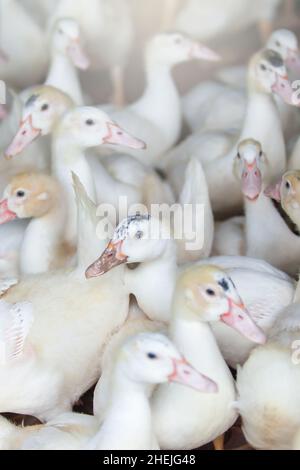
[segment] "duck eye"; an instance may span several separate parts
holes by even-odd
[[[210,297],[214,297],[216,295],[214,290],[209,288],[209,289],[206,290],[206,294],[210,296]]]
[[[42,105],[41,110],[42,111],[47,111],[49,108],[49,104],[46,103]]]
[[[291,185],[289,181],[286,181],[285,185],[286,189],[290,189],[291,187]]]
[[[154,353],[151,352],[147,354],[147,357],[152,360],[153,360],[157,359],[157,355]]]
[[[25,196],[25,191],[21,190],[18,190],[16,194],[17,197],[20,198],[24,198]]]
[[[261,64],[260,67],[261,70],[266,71],[267,69],[267,67],[263,64]]]
[[[141,239],[143,236],[143,232],[142,231],[138,231],[135,236],[136,239]]]
[[[86,120],[86,125],[91,126],[95,125],[95,121],[91,119],[87,119],[89,120]]]
[[[241,155],[238,151],[237,156],[238,157],[236,158],[241,159]]]
[[[263,155],[263,151],[260,151],[259,156],[260,157],[264,156]]]

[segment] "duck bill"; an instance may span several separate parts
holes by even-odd
[[[30,115],[27,119],[21,122],[19,129],[13,140],[5,152],[5,158],[10,159],[19,154],[31,143],[37,138],[41,135],[41,130],[34,128],[32,121],[32,117]]]
[[[7,107],[6,109],[5,105],[0,104],[0,121],[6,118],[8,114]]]
[[[279,203],[281,202],[281,188],[282,180],[280,179],[281,180],[276,183],[267,187],[264,192],[265,196],[269,198],[274,200]]]
[[[238,303],[233,299],[229,298],[229,307],[228,312],[221,316],[221,320],[226,324],[240,333],[246,338],[251,341],[258,344],[265,344],[266,340],[266,336],[262,330],[258,327],[252,319],[246,308],[242,302]]]
[[[209,48],[197,42],[194,42],[191,47],[190,54],[190,58],[192,59],[196,59],[210,61],[216,62],[221,60],[221,58],[216,52]]]
[[[4,224],[13,220],[16,219],[17,215],[13,212],[9,210],[8,206],[8,202],[6,198],[5,200],[0,201],[0,225],[3,224]]]
[[[205,393],[218,393],[218,385],[212,380],[199,372],[194,368],[184,359],[180,360],[177,359],[173,361],[174,369],[172,374],[168,378],[169,382],[177,383],[183,385],[188,386],[198,391]]]
[[[295,72],[300,74],[300,58],[299,51],[290,49],[288,53],[288,54],[287,58],[285,62],[287,67],[291,70]]]
[[[85,274],[87,279],[98,277],[103,275],[111,270],[116,267],[126,263],[128,258],[122,252],[122,242],[114,243],[111,242],[98,260],[97,260],[87,269]]]
[[[9,61],[8,57],[4,51],[0,48],[0,62],[7,63]]]
[[[68,48],[68,54],[72,61],[74,65],[78,68],[82,70],[86,70],[90,67],[90,62],[89,58],[83,49],[79,41],[80,40],[74,40],[70,46]]]
[[[300,103],[295,90],[293,89],[291,84],[287,77],[277,74],[276,81],[272,88],[273,93],[277,94],[278,95],[282,98],[284,102],[290,105],[296,106],[300,106]]]
[[[262,190],[262,175],[255,162],[250,165],[248,164],[244,170],[242,176],[242,191],[244,195],[247,199],[251,201],[255,201],[259,196]]]
[[[141,140],[136,138],[132,136],[121,128],[121,127],[114,123],[107,123],[107,128],[108,132],[106,136],[103,141],[104,144],[111,144],[118,145],[133,149],[140,150],[146,149],[146,143]]]

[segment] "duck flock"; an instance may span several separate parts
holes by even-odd
[[[278,28],[278,11],[297,19],[297,3],[293,0],[163,0],[155,31],[143,47],[145,83],[141,97],[126,101],[126,90],[136,88],[133,50],[137,44],[136,29],[142,9],[146,13],[149,2],[129,0],[0,0],[0,431],[0,450],[193,450],[208,446],[222,451],[234,429],[242,427],[243,447],[261,450],[300,450],[300,286],[298,279],[300,260],[300,86],[300,52],[296,29]],[[234,67],[225,66],[219,41],[229,33],[242,43],[250,27],[261,44],[248,60],[236,60]],[[192,70],[203,71],[203,79],[180,94],[174,70],[180,64],[182,82],[190,83]],[[93,390],[93,414],[75,411],[87,392]],[[20,418],[31,417],[30,425],[20,425]]]

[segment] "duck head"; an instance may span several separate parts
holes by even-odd
[[[76,67],[80,69],[85,70],[89,67],[90,63],[89,59],[84,50],[81,43],[81,36],[80,29],[78,23],[74,20],[70,18],[64,18],[58,20],[55,24],[52,33],[52,54],[60,54],[65,56],[69,58],[74,65]]]
[[[236,287],[227,273],[218,267],[212,266],[198,266],[187,269],[179,277],[175,291],[175,302],[179,295],[193,318],[205,322],[213,322],[220,321],[234,329],[250,340],[256,343],[261,344],[265,343],[266,339],[265,335],[253,321],[237,291]]]
[[[13,178],[7,187],[4,192],[3,198],[0,203],[0,225],[17,218],[22,219],[41,217],[48,213],[54,204],[58,202],[61,194],[60,188],[55,179],[50,176],[42,174],[30,173],[32,174],[22,174]]]
[[[8,114],[8,113],[7,109],[5,105],[0,104],[0,121],[6,118]]]
[[[281,203],[281,205],[284,210],[293,222],[300,228],[300,170],[292,170],[285,173],[280,180],[266,189],[265,194],[269,197]]]
[[[129,263],[138,263],[150,261],[160,258],[164,254],[170,239],[170,233],[167,227],[157,219],[148,215],[138,215],[130,216],[121,222],[114,232],[113,237],[106,249],[97,261],[94,262],[86,271],[86,276],[88,279],[100,276],[106,273],[112,269],[122,264]]]
[[[280,54],[270,49],[266,49],[258,53],[251,59],[249,67],[249,85],[250,89],[262,93],[279,95],[285,103],[299,107],[299,103],[295,91],[292,87],[287,75],[287,70]]]
[[[269,39],[267,44],[267,48],[278,52],[281,56],[287,68],[295,71],[296,72],[300,72],[300,61],[299,46],[298,39],[294,32],[287,29],[280,29],[273,32]]]
[[[119,145],[134,149],[146,149],[146,143],[130,135],[116,123],[112,121],[106,113],[97,108],[91,107],[77,107],[67,112],[59,123],[59,127],[56,132],[64,136],[64,138],[83,149],[94,147],[105,144],[110,144]]]
[[[191,366],[179,352],[172,342],[165,336],[160,334],[142,333],[129,339],[121,349],[117,361],[117,371],[124,373],[132,380],[136,382],[155,384],[171,382],[180,384],[191,387],[201,392],[214,393],[218,392],[218,387],[215,382],[199,372]]]
[[[160,33],[153,37],[150,41],[147,48],[147,58],[150,65],[155,64],[165,65],[171,67],[177,64],[195,59],[211,61],[216,61],[220,60],[219,55],[212,50],[183,34],[181,33],[173,32],[171,33]]]
[[[31,143],[40,136],[49,135],[53,130],[57,122],[60,118],[70,107],[74,106],[72,99],[66,94],[55,88],[50,86],[44,86],[36,88],[25,104],[23,109],[22,118],[19,128],[13,140],[5,152],[6,159],[9,159],[21,153]]]
[[[236,176],[241,182],[242,194],[250,201],[254,201],[258,199],[263,189],[263,181],[266,168],[268,164],[265,154],[264,154],[260,143],[252,139],[245,139],[238,146],[238,150],[234,162],[234,172]]]

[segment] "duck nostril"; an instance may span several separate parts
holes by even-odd
[[[118,131],[117,134],[118,135],[123,135],[123,132],[122,131]]]
[[[22,135],[26,135],[27,133],[27,131],[25,129],[22,133]]]

